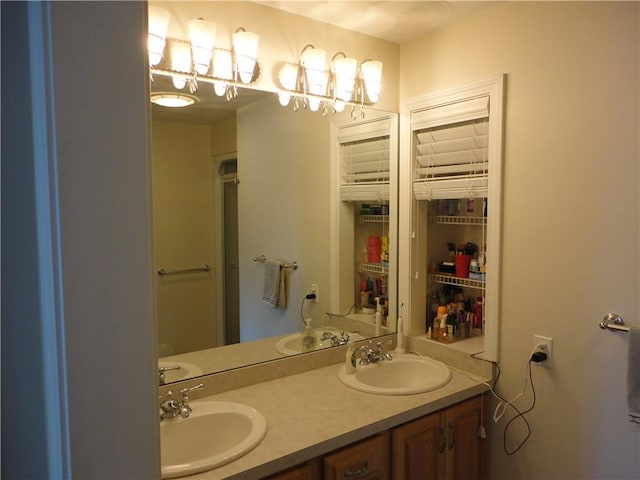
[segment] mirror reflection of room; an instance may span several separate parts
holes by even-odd
[[[181,369],[166,372],[165,382],[180,379],[188,371],[221,370],[304,352],[301,337],[308,317],[317,335],[317,348],[341,344],[341,339],[357,340],[394,331],[390,324],[389,272],[396,264],[390,256],[389,235],[390,204],[388,188],[383,196],[373,190],[367,200],[357,202],[341,200],[339,212],[331,212],[331,197],[336,187],[331,178],[330,133],[336,122],[347,131],[352,121],[348,113],[337,117],[304,110],[296,112],[282,107],[274,95],[240,88],[239,109],[210,107],[206,115],[201,109],[195,117],[154,106],[152,128],[153,159],[152,163],[154,246],[155,266],[171,274],[157,275],[155,279],[161,368],[182,365]],[[269,262],[296,263],[297,268],[284,271],[283,305],[272,308],[264,302],[266,268]],[[384,182],[389,183],[389,141],[387,137],[383,148],[357,154],[378,158],[384,154]],[[352,238],[350,245],[331,245],[332,222],[349,225],[338,233],[341,239]],[[218,364],[215,348],[234,350],[233,363]],[[332,255],[338,256],[340,282],[330,283]],[[313,284],[319,289],[312,302],[304,299]],[[335,162],[345,161],[348,146],[343,146]],[[363,247],[372,253],[363,261]],[[370,111],[368,120],[381,113]],[[203,265],[212,267],[208,270],[197,268]],[[160,78],[156,88],[163,88]]]

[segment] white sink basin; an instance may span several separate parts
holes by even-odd
[[[284,337],[277,341],[275,348],[278,352],[284,355],[294,355],[310,351],[310,350],[303,348],[302,339],[302,332],[298,332]],[[312,350],[318,350],[330,347],[331,346],[331,340],[329,339],[322,341],[321,340],[323,333],[327,332],[335,335],[339,338],[341,338],[341,332],[339,329],[332,327],[321,327],[319,328],[314,328],[317,338],[317,342],[315,348]],[[350,338],[349,343],[365,339],[363,336],[356,333],[349,333]]]
[[[391,361],[385,360],[367,365],[357,365],[355,373],[350,374],[346,372],[344,364],[339,371],[339,378],[346,385],[357,390],[369,393],[388,395],[401,395],[421,393],[439,388],[448,383],[451,377],[451,372],[445,364],[430,358],[406,354],[392,354],[393,358]]]
[[[188,418],[179,417],[162,420],[160,425],[161,439],[161,458],[162,478],[170,478],[188,475],[212,469],[237,459],[257,446],[263,439],[266,434],[267,424],[264,416],[251,407],[237,403],[202,400],[191,401],[192,412]]]

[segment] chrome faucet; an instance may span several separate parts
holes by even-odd
[[[160,386],[165,385],[165,379],[166,381],[165,372],[168,371],[173,370],[177,370],[181,368],[180,365],[172,365],[174,366],[161,367],[158,369],[159,379],[159,384]]]
[[[384,350],[383,342],[377,342],[374,349],[372,340],[368,345],[365,345],[360,348],[360,358],[359,363],[362,365],[367,365],[371,363],[376,363],[380,361],[385,360],[389,361],[392,360],[392,354]],[[384,343],[387,344],[392,343],[391,341]]]
[[[340,331],[340,338],[332,332],[324,332],[321,337],[321,341],[330,340],[331,346],[340,346],[348,344],[350,338],[349,333],[345,331]]]
[[[179,402],[174,399],[171,391],[167,391],[167,396],[165,401],[161,402],[160,407],[160,419],[161,421],[167,418],[174,418],[178,416],[185,418],[189,417],[192,410],[189,403],[189,393],[195,390],[204,388],[204,384],[201,383],[193,387],[182,389],[179,393],[183,396]]]

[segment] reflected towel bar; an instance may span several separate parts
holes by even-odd
[[[599,325],[601,329],[605,329],[618,331],[629,332],[629,327],[624,325],[624,321],[621,316],[614,313],[608,313],[602,320]]]
[[[283,264],[282,266],[283,268],[297,270],[298,266],[298,265],[297,261],[294,261],[290,264]],[[259,255],[261,256],[253,257],[253,261],[256,262],[264,263],[268,260],[267,259],[265,255]]]
[[[162,276],[169,275],[186,273],[201,272],[207,272],[211,270],[211,266],[206,264],[196,268],[176,270],[166,270],[161,268],[157,271],[158,275]]]

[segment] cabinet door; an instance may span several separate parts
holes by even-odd
[[[479,429],[481,421],[481,398],[477,397],[455,405],[443,412],[447,437],[446,470],[446,479],[454,479],[477,480],[483,478],[485,441],[479,437]]]
[[[389,480],[389,432],[385,432],[325,456],[323,460],[324,480],[362,479],[371,480]]]
[[[313,459],[307,463],[292,468],[269,477],[268,480],[320,480],[320,472],[319,459]]]
[[[441,425],[441,413],[434,413],[393,429],[392,434],[392,479],[397,480],[436,480],[444,478],[444,463],[443,455],[446,449],[445,433]]]

